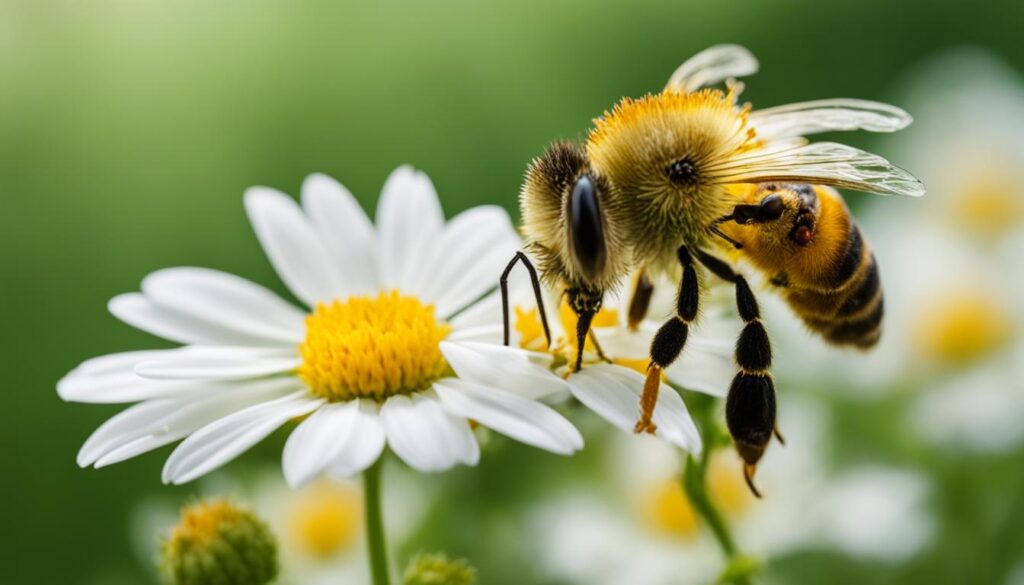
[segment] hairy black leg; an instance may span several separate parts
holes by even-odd
[[[551,339],[538,276],[534,267],[526,255],[518,250],[499,278],[502,300],[503,322],[504,326],[503,333],[503,343],[508,347],[510,340],[510,331],[508,297],[508,277],[517,262],[522,262],[529,272],[530,277],[547,344],[551,348]]]
[[[738,312],[745,325],[738,338],[735,350],[735,359],[740,370],[733,379],[726,401],[726,421],[737,450],[744,462],[744,476],[752,492],[760,498],[759,492],[752,481],[756,467],[774,433],[783,442],[776,428],[776,394],[773,380],[769,372],[772,356],[769,338],[760,317],[759,306],[745,278],[735,272],[724,262],[702,251],[697,251],[697,257],[713,274],[735,285]]]
[[[697,316],[699,301],[699,283],[695,267],[690,253],[686,246],[681,246],[676,253],[683,270],[678,292],[675,315],[660,328],[652,341],[650,352],[650,361],[641,398],[641,415],[633,431],[638,432],[654,433],[657,429],[652,419],[660,386],[662,371],[677,359],[684,347],[688,335],[689,325]]]
[[[630,302],[628,312],[628,328],[632,331],[637,331],[642,320],[646,317],[649,307],[654,288],[653,282],[647,277],[645,272],[641,270],[638,276]]]
[[[614,362],[604,353],[604,351],[599,343],[595,333],[591,327],[589,333],[589,337],[600,360],[610,364]]]

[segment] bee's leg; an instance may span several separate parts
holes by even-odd
[[[736,345],[735,358],[740,370],[733,380],[726,400],[726,421],[738,451],[744,462],[744,476],[752,492],[760,498],[760,494],[752,481],[756,466],[776,429],[776,398],[774,384],[769,371],[772,355],[769,339],[760,317],[758,303],[744,277],[736,273],[723,261],[698,250],[697,257],[713,274],[735,285],[738,312],[745,324]]]
[[[647,276],[644,270],[640,269],[628,309],[628,328],[632,331],[637,331],[640,324],[647,314],[654,288],[653,282]]]
[[[592,321],[596,314],[600,311],[603,299],[603,292],[591,289],[579,288],[568,288],[566,293],[569,306],[577,316],[576,333],[576,358],[571,372],[576,372],[581,369],[586,340],[591,328]],[[603,356],[599,349],[599,355]]]
[[[503,325],[503,342],[505,346],[509,346],[510,338],[509,309],[508,302],[508,277],[517,262],[521,261],[528,270],[543,328],[548,347],[551,347],[551,338],[542,297],[539,279],[534,267],[526,255],[518,250],[503,272],[499,280],[502,299]]]
[[[603,361],[610,364],[614,362],[604,353],[604,352],[599,343],[595,333],[591,327],[589,332],[589,336],[592,343],[599,358]]]
[[[685,344],[688,334],[689,324],[696,319],[699,301],[699,287],[696,270],[689,251],[685,245],[679,248],[677,252],[678,259],[683,268],[676,305],[676,314],[660,328],[652,341],[650,352],[650,361],[641,398],[641,409],[640,418],[633,429],[637,433],[654,433],[657,429],[652,419],[661,382],[661,372],[677,359]]]

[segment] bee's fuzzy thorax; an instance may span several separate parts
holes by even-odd
[[[614,179],[616,197],[624,209],[629,240],[634,242],[637,262],[658,273],[675,263],[675,250],[682,244],[702,246],[707,238],[707,227],[718,217],[727,213],[734,199],[716,179],[714,173],[736,155],[759,147],[755,132],[747,123],[748,107],[738,107],[730,93],[707,89],[691,93],[668,91],[635,99],[626,98],[595,121],[586,146],[591,164]]]

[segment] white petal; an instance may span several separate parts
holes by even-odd
[[[623,431],[632,432],[640,414],[640,399],[645,377],[632,369],[604,364],[585,366],[581,371],[571,375],[568,382],[574,396],[590,409]],[[656,407],[652,420],[657,427],[656,435],[684,449],[696,453],[701,449],[700,436],[679,394],[667,384],[661,384]]]
[[[338,268],[347,294],[358,295],[376,292],[381,287],[378,272],[376,236],[373,225],[358,202],[345,187],[335,180],[323,174],[312,174],[304,181],[301,192],[302,204],[309,218]]]
[[[181,439],[201,427],[221,417],[256,403],[277,397],[295,388],[281,380],[270,383],[228,386],[224,385],[208,384],[204,393],[169,399],[150,400],[131,407],[110,418],[93,433],[82,446],[77,459],[79,466],[95,465],[99,467],[112,464]]]
[[[341,276],[326,247],[295,201],[286,195],[275,190],[263,187],[253,187],[246,191],[244,200],[246,209],[257,236],[269,259],[284,283],[297,297],[311,307],[315,307],[318,302],[329,301],[339,296],[343,289]]]
[[[434,388],[446,410],[460,417],[474,420],[487,427],[523,443],[563,455],[569,455],[583,447],[583,438],[572,424],[553,409],[540,403],[508,392],[453,378],[446,378],[435,383]]]
[[[420,282],[426,260],[432,257],[443,229],[444,219],[440,204],[433,186],[425,174],[414,170],[408,166],[402,166],[395,170],[386,181],[377,209],[376,222],[378,227],[382,278],[385,287],[396,288],[414,294],[420,292]]]
[[[202,356],[194,357],[186,354],[176,358],[147,360],[136,365],[135,372],[140,376],[150,379],[179,380],[226,380],[255,378],[295,370],[302,362],[301,358],[294,356],[269,357],[265,356]]]
[[[352,431],[348,436],[328,468],[329,475],[336,479],[348,479],[358,474],[378,460],[387,442],[379,414],[380,408],[375,401],[360,398],[358,412],[352,423]]]
[[[160,398],[165,398],[194,392],[204,387],[205,381],[181,381],[149,380],[142,378],[130,369],[95,375],[73,371],[59,381],[57,385],[57,393],[64,401],[90,403],[125,403]]]
[[[737,78],[755,73],[758,69],[758,61],[748,50],[738,45],[724,44],[710,47],[694,55],[677,68],[666,84],[665,89],[683,92],[691,92],[702,87],[716,84],[730,78]]]
[[[441,351],[452,368],[460,378],[485,386],[502,389],[530,399],[538,399],[558,396],[568,390],[566,381],[538,363],[550,363],[550,356],[510,347],[474,342],[453,342],[445,341],[440,344]]]
[[[127,293],[114,297],[108,304],[109,311],[120,320],[139,329],[168,340],[186,344],[213,345],[267,345],[266,341],[188,315],[159,304],[140,293]]]
[[[307,390],[303,389],[281,398],[252,406],[227,416],[205,426],[184,440],[169,457],[164,467],[162,477],[165,483],[182,484],[197,478],[225,464],[270,434],[290,419],[310,412],[323,404],[323,400],[311,398]]]
[[[423,472],[443,471],[459,463],[475,465],[479,458],[479,447],[467,421],[447,413],[440,405],[437,399],[420,393],[409,396],[400,395],[389,398],[382,407],[380,414],[388,444],[397,455],[413,468]]]
[[[269,290],[247,280],[224,272],[201,268],[180,267],[157,271],[149,275],[143,280],[142,289],[146,296],[160,305],[202,321],[248,336],[284,343],[300,343],[304,335],[304,314]]]
[[[179,396],[207,388],[206,382],[213,376],[199,376],[200,380],[154,380],[141,377],[133,369],[142,362],[171,363],[187,362],[196,358],[226,358],[245,357],[251,360],[271,360],[294,359],[294,350],[283,353],[281,349],[196,346],[182,348],[128,352],[95,358],[84,363],[61,379],[56,386],[60,397],[67,401],[98,403],[119,403]]]
[[[447,317],[498,286],[499,276],[522,242],[516,234],[506,211],[498,206],[480,206],[466,211],[453,218],[445,227],[432,257],[428,259],[421,295],[426,300],[436,303],[437,315]]]
[[[367,401],[357,399],[345,403],[329,404],[320,408],[298,426],[290,435],[284,449],[283,466],[285,477],[291,487],[297,488],[314,479],[328,468],[343,467],[352,474],[362,471],[379,457],[385,443],[384,434],[378,420],[376,407]]]
[[[711,344],[698,344],[691,340],[684,349],[679,358],[665,370],[665,374],[672,383],[684,389],[721,397],[726,396],[732,380],[738,370],[733,360],[731,348],[727,346],[716,347]]]

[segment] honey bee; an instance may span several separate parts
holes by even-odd
[[[734,79],[757,71],[757,61],[746,49],[732,44],[711,47],[681,64],[660,93],[623,99],[596,119],[583,145],[557,141],[530,164],[519,196],[526,252],[537,260],[541,281],[563,293],[577,317],[575,371],[582,367],[586,336],[601,353],[589,327],[605,296],[637,273],[628,314],[633,325],[645,317],[655,277],[667,276],[679,283],[675,313],[654,335],[635,432],[655,432],[652,416],[662,373],[683,351],[691,324],[697,319],[703,280],[706,272],[734,285],[739,317],[745,322],[733,354],[739,368],[726,397],[726,421],[744,465],[744,475],[753,493],[756,465],[776,431],[776,393],[770,371],[772,351],[753,290],[733,265],[742,258],[766,275],[806,324],[830,343],[870,348],[879,338],[883,307],[876,262],[840,195],[831,186],[883,194],[922,195],[925,188],[915,177],[876,155],[834,142],[809,143],[805,135],[838,130],[896,131],[910,124],[910,115],[895,106],[860,100],[838,99],[804,102],[756,111],[737,100],[744,86]],[[520,260],[529,267],[539,303],[540,287],[526,253],[518,253],[501,278],[503,292],[510,269]],[[707,87],[725,82],[725,90]]]

